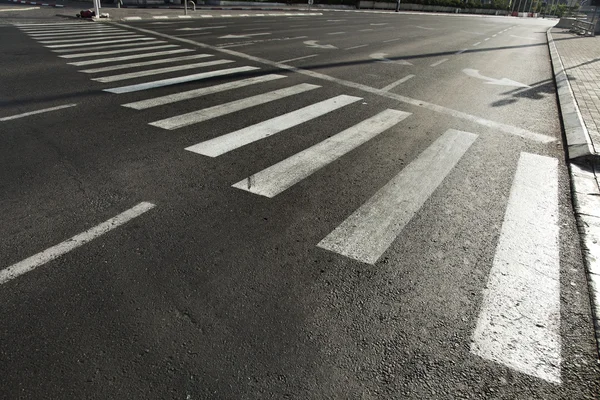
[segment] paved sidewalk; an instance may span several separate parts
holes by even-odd
[[[600,154],[600,37],[585,37],[576,35],[563,28],[553,28],[551,33],[563,64],[580,111],[596,152]]]

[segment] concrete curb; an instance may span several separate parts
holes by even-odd
[[[557,89],[559,107],[564,128],[567,144],[567,151],[568,159],[572,161],[578,159],[597,159],[598,155],[594,148],[587,129],[583,121],[577,102],[575,98],[559,54],[551,34],[551,27],[547,32],[547,39],[551,57],[551,61]]]
[[[598,356],[600,359],[600,188],[599,184],[600,172],[600,164],[585,160],[581,165],[569,164],[574,211],[580,236],[581,250],[585,266],[596,340]]]

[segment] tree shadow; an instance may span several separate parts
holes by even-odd
[[[528,88],[518,88],[501,93],[501,95],[506,97],[491,104],[494,107],[500,107],[516,103],[521,99],[541,100],[549,95],[554,95],[556,91],[553,78],[535,83]]]

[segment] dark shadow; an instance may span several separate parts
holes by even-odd
[[[507,91],[501,94],[501,95],[506,97],[491,104],[494,107],[500,107],[518,102],[522,98],[537,100],[543,99],[546,96],[555,94],[555,85],[553,79],[546,80],[531,84],[529,88],[518,88]]]

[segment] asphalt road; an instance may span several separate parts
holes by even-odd
[[[150,398],[165,399],[362,398],[452,399],[459,398],[554,399],[597,398],[599,371],[585,275],[574,218],[545,32],[552,22],[480,17],[323,11],[321,16],[257,16],[74,25],[56,19],[55,25],[1,26],[0,85],[0,270],[0,392],[3,398]],[[144,201],[155,205],[135,214],[129,210]],[[68,105],[72,106],[12,119],[24,113]],[[112,229],[95,227],[108,220]]]

